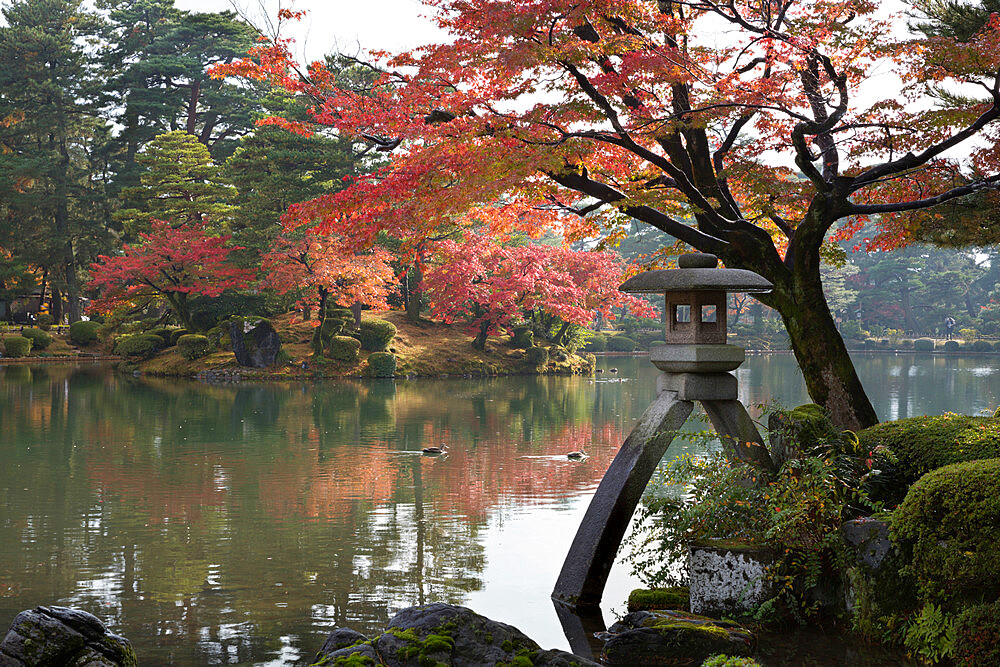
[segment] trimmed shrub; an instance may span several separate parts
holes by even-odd
[[[380,319],[362,320],[358,332],[358,337],[360,341],[362,349],[369,351],[381,352],[386,350],[397,332],[396,326],[388,321]]]
[[[958,352],[960,348],[958,341],[952,340],[948,340],[943,343],[942,348],[945,352]]]
[[[914,341],[911,339],[904,339],[900,341],[899,346],[903,349],[912,349],[914,346]]]
[[[311,341],[314,350],[319,351],[328,348],[331,340],[335,336],[341,336],[347,332],[354,322],[354,315],[349,309],[337,306],[327,308],[327,313],[322,325],[316,328]]]
[[[358,361],[361,344],[357,339],[347,336],[332,336],[327,346],[327,355],[333,359],[346,362],[354,362]]]
[[[189,360],[197,359],[205,356],[211,351],[211,344],[207,336],[194,334],[184,334],[177,338],[176,343],[178,350],[183,357]]]
[[[44,331],[48,331],[54,323],[54,318],[51,314],[47,313],[39,313],[36,318],[36,323],[40,329]]]
[[[607,349],[610,351],[631,352],[635,350],[636,344],[634,340],[625,336],[611,336],[607,342]]]
[[[11,357],[27,357],[30,352],[32,344],[32,340],[23,336],[11,336],[4,339],[4,347],[6,356]]]
[[[181,328],[171,330],[169,340],[167,341],[169,346],[173,346],[177,345],[179,338],[185,335],[192,333],[185,329]]]
[[[1000,600],[990,604],[976,605],[965,608],[955,619],[955,638],[952,657],[955,664],[961,667],[979,667],[983,665],[1000,665]]]
[[[95,321],[79,321],[71,324],[69,330],[70,340],[74,343],[80,345],[87,345],[97,340],[99,331],[101,324]]]
[[[520,349],[527,349],[533,346],[533,333],[530,327],[526,326],[519,326],[514,328],[512,336],[509,345],[511,348]]]
[[[1000,551],[995,548],[1000,539],[1000,492],[1000,458],[955,463],[929,472],[912,485],[902,504],[892,513],[891,526],[893,540],[911,550],[912,557],[905,570],[915,577],[922,598],[951,607],[956,603],[992,601],[1000,597],[1000,579],[995,575],[1000,569]]]
[[[132,357],[147,358],[152,357],[157,352],[165,347],[165,343],[161,337],[150,334],[135,334],[127,336],[123,336],[116,341],[114,349],[115,353],[120,355]]]
[[[396,356],[387,352],[375,352],[368,356],[368,375],[380,378],[390,378],[394,376],[397,364]]]
[[[871,338],[866,338],[863,342],[863,348],[867,350],[871,350],[875,349],[877,344],[875,340]]]
[[[588,352],[602,352],[608,349],[608,337],[604,334],[600,332],[594,332],[583,349]]]
[[[912,483],[930,471],[954,463],[1000,457],[1000,419],[949,414],[939,416],[914,417],[880,424],[857,432],[859,444],[866,451],[888,450],[894,462],[891,471],[883,471],[879,485],[882,490],[874,497],[891,507],[899,503]]]
[[[915,351],[920,352],[932,352],[934,349],[934,340],[926,338],[922,338],[914,341],[913,346]]]
[[[174,332],[179,330],[175,327],[162,327],[158,328],[155,328],[148,331],[146,333],[158,336],[163,339],[166,347],[172,346],[176,344],[176,337],[174,336]]]
[[[1000,352],[1000,341],[997,341],[994,345],[994,350]]]
[[[971,347],[972,351],[977,352],[991,352],[993,349],[993,345],[989,341],[983,340],[977,340],[972,343]]]
[[[549,352],[547,348],[539,346],[534,346],[527,349],[525,353],[525,360],[537,367],[541,367],[547,365],[549,361]]]
[[[24,328],[20,334],[24,337],[32,340],[32,349],[39,350],[44,350],[51,344],[53,339],[51,335],[37,328]]]

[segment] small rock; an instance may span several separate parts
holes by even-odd
[[[238,363],[242,366],[256,368],[264,368],[272,366],[276,363],[277,356],[281,349],[281,340],[274,328],[268,320],[264,319],[249,322],[237,319],[230,323],[230,335],[233,351]]]

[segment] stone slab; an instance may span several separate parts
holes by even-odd
[[[657,377],[657,386],[658,392],[669,390],[677,392],[679,400],[736,400],[738,396],[738,386],[737,379],[729,373],[668,373],[664,372]]]
[[[768,567],[773,563],[773,554],[765,549],[728,547],[701,545],[691,545],[689,552],[690,606],[692,613],[714,616],[723,616],[750,610],[768,597],[770,591],[766,576]]]
[[[652,346],[650,353],[650,361],[662,371],[674,373],[719,373],[733,370],[740,366],[745,359],[745,349],[732,345],[700,344],[669,344]]]

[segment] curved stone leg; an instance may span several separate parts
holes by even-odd
[[[570,548],[552,593],[553,598],[576,608],[599,605],[608,575],[628,525],[648,483],[673,438],[673,432],[681,427],[693,409],[693,402],[678,399],[676,391],[663,391],[644,413],[639,422],[626,439],[602,480],[588,508]]]
[[[700,400],[729,457],[768,471],[774,470],[774,464],[766,447],[752,419],[747,412],[745,406],[737,400]]]

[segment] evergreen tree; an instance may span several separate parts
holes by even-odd
[[[94,15],[82,9],[80,0],[16,0],[2,10],[7,26],[0,28],[0,118],[8,121],[0,124],[0,223],[13,232],[7,250],[20,267],[30,266],[57,291],[67,295],[69,321],[79,320],[79,273],[109,241],[105,200],[107,126],[98,113],[99,80],[87,50],[100,26]]]
[[[207,148],[192,135],[182,129],[157,136],[136,159],[147,169],[141,176],[141,185],[125,189],[122,194],[138,204],[135,208],[123,209],[115,215],[122,223],[128,236],[134,236],[149,229],[151,219],[168,221],[175,226],[189,222],[209,221],[217,228],[226,227],[235,207],[230,203],[238,192],[222,175],[219,168],[213,161]]]

